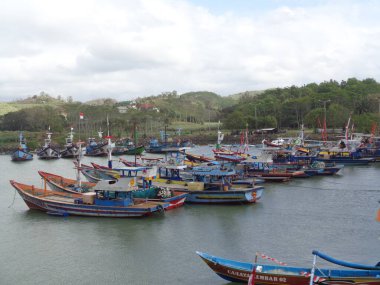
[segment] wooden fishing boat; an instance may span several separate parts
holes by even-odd
[[[280,177],[299,178],[307,178],[311,176],[312,175],[307,173],[303,170],[290,171],[288,170],[281,170],[271,169],[271,170],[255,172],[250,172],[250,175],[257,177],[262,177],[260,178],[269,177]]]
[[[108,155],[107,148],[108,142],[104,141],[100,142],[96,142],[95,138],[89,138],[88,141],[87,145],[85,149],[85,156],[103,157]]]
[[[190,149],[191,147],[191,142],[189,141],[168,142],[165,138],[162,143],[159,143],[157,139],[151,139],[149,143],[149,146],[145,148],[145,151],[149,153],[155,153],[159,154],[166,153],[175,153]]]
[[[285,140],[281,138],[271,141],[269,141],[265,139],[262,142],[262,144],[268,147],[281,147],[285,144]]]
[[[81,163],[80,167],[79,167],[80,169],[85,168],[91,169],[95,168],[93,166]],[[75,166],[75,168],[78,168],[78,161],[74,160],[73,162]]]
[[[189,194],[187,198],[186,202],[193,203],[220,204],[235,204],[254,203],[261,199],[264,188],[263,186],[258,186],[251,184],[250,185],[239,183],[235,185],[232,180],[236,175],[235,170],[217,166],[219,167],[198,167],[192,170],[193,181],[187,181],[186,185],[182,185],[184,189],[183,191]],[[173,184],[175,188],[180,185]]]
[[[210,255],[206,253],[196,252],[202,259],[217,275],[226,280],[232,282],[247,283],[255,267],[254,278],[254,283],[249,284],[262,285],[278,285],[282,284],[289,285],[305,285],[314,284],[337,285],[352,284],[359,285],[380,285],[380,266],[364,266],[358,269],[362,270],[342,269],[322,269],[311,267],[293,267],[281,265],[269,265],[236,261]],[[313,282],[309,282],[312,277]]]
[[[183,152],[185,153],[183,153],[189,161],[194,162],[198,162],[196,163],[203,162],[209,162],[214,161],[214,159],[209,157],[207,157],[203,155],[197,155]]]
[[[141,155],[145,150],[145,146],[141,145],[142,146],[131,147],[126,150],[125,150],[123,154],[126,155]]]
[[[323,162],[328,163],[342,164],[348,166],[363,165],[367,165],[372,162],[376,162],[376,158],[372,157],[362,157],[362,153],[355,151],[356,152],[344,151],[331,151],[327,150],[329,151],[321,151],[316,158],[313,159],[313,161],[319,161]]]
[[[17,149],[11,154],[11,160],[14,161],[28,161],[33,159],[33,154],[31,154],[28,150],[25,139],[22,133],[20,133],[19,136],[19,145]]]
[[[170,210],[182,206],[184,203],[188,194],[180,191],[171,190],[166,188],[154,187],[143,188],[139,187],[132,191],[132,195],[135,200],[139,199],[143,199],[148,201],[169,203],[165,210]],[[74,194],[91,192],[96,185],[96,183],[86,182],[82,182],[78,183],[78,180],[70,179],[57,175],[41,171],[37,171],[43,179],[45,183],[54,191],[58,191],[70,193]],[[120,178],[121,180],[126,178]]]
[[[30,209],[36,209],[57,215],[72,215],[102,217],[140,217],[149,215],[156,212],[163,212],[169,205],[169,203],[156,202],[141,200],[135,200],[132,196],[132,189],[135,188],[136,182],[134,178],[119,181],[116,183],[108,181],[101,181],[93,188],[94,192],[79,194],[65,193],[36,188],[32,185],[26,185],[11,180],[10,183],[18,192]]]
[[[315,162],[308,166],[304,166],[303,171],[307,174],[311,175],[312,176],[324,176],[333,175],[337,174],[340,170],[344,168],[344,165],[324,164],[326,163],[322,162],[315,161]]]
[[[169,210],[177,208],[183,206],[189,193],[177,190],[172,190],[168,188],[154,187],[150,187],[145,189],[144,188],[140,188],[133,192],[133,197],[136,199],[140,198],[141,199],[149,201],[153,201],[169,203],[169,206],[166,207],[165,210]]]
[[[98,163],[91,162],[92,167],[96,169],[105,170],[111,170],[113,169],[107,166],[96,164]]]
[[[115,146],[112,151],[112,154],[116,156],[117,155],[141,155],[145,150],[145,146],[142,145],[140,146],[135,147],[134,145],[124,145],[126,146],[115,145]]]
[[[128,167],[135,166],[151,166],[156,165],[161,162],[162,162],[163,158],[151,158],[141,157],[141,156],[136,159],[136,163],[135,161],[129,161],[125,159],[121,158],[119,158],[119,161],[123,163],[124,165]]]
[[[81,170],[81,172],[86,178],[89,182],[96,183],[102,180],[117,180],[119,177],[119,173],[115,171],[111,171],[98,169],[90,168],[83,168],[83,167],[79,170]]]
[[[47,133],[47,137],[44,141],[44,145],[42,148],[42,149],[37,152],[37,157],[38,155],[39,159],[46,159],[44,160],[52,159],[56,159],[60,158],[60,151],[54,147],[52,146],[51,137],[52,133],[50,131],[50,126],[49,129]]]
[[[59,191],[77,194],[78,193],[83,193],[91,191],[91,190],[96,184],[97,183],[86,182],[81,180],[79,184],[77,180],[67,178],[57,175],[54,174],[41,171],[38,171],[39,175],[44,179],[44,182],[48,184],[50,188],[54,191]]]
[[[79,154],[79,147],[74,143],[73,138],[74,134],[73,132],[73,128],[71,128],[71,130],[68,136],[65,141],[64,149],[60,152],[60,157],[63,158],[74,158],[78,156]]]
[[[245,160],[247,158],[240,156],[242,155],[236,154],[229,154],[215,153],[215,155],[214,155],[216,160],[221,161],[235,162],[238,163]]]

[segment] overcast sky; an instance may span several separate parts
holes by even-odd
[[[168,0],[45,0],[2,0],[0,7],[0,100],[9,101],[44,92],[65,98],[69,96],[81,101],[109,97],[119,100],[127,100],[175,90],[180,94],[191,91],[208,90],[223,96],[245,91],[304,84],[334,79],[338,81],[353,77],[360,79],[373,78],[380,82],[380,1],[360,0],[325,1],[319,0]]]

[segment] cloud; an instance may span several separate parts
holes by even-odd
[[[380,5],[375,1],[319,1],[314,5],[303,6],[292,1],[292,5],[279,4],[264,8],[260,7],[251,13],[228,9],[214,13],[212,7],[201,6],[203,2],[159,0],[155,1],[87,0],[80,1],[4,0],[0,15],[0,99],[9,100],[45,91],[53,95],[70,96],[77,100],[87,100],[91,98],[108,97],[124,100],[157,94],[166,91],[176,90],[180,93],[189,91],[206,90],[225,95],[243,91],[303,84],[331,79],[342,80],[351,77],[378,79],[380,74],[379,60],[380,30],[377,21]]]

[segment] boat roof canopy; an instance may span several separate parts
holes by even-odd
[[[121,178],[117,181],[111,180],[102,180],[97,183],[92,190],[97,191],[101,191],[122,192],[129,192],[135,190],[136,185],[137,185],[135,177],[125,177]]]
[[[332,263],[346,267],[358,269],[367,270],[380,270],[380,266],[379,263],[374,266],[358,264],[348,262],[336,259],[316,250],[314,250],[313,249],[312,254],[318,256],[323,259]]]

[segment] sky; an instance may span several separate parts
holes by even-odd
[[[100,98],[113,98],[120,101],[149,96],[175,90],[179,94],[195,91],[211,91],[223,96],[242,92],[327,81],[331,79],[339,81],[354,77],[358,79],[372,78],[380,82],[380,1],[374,0],[206,0],[36,0],[2,0],[0,11],[0,101],[12,101],[44,92],[52,96],[84,101]]]

